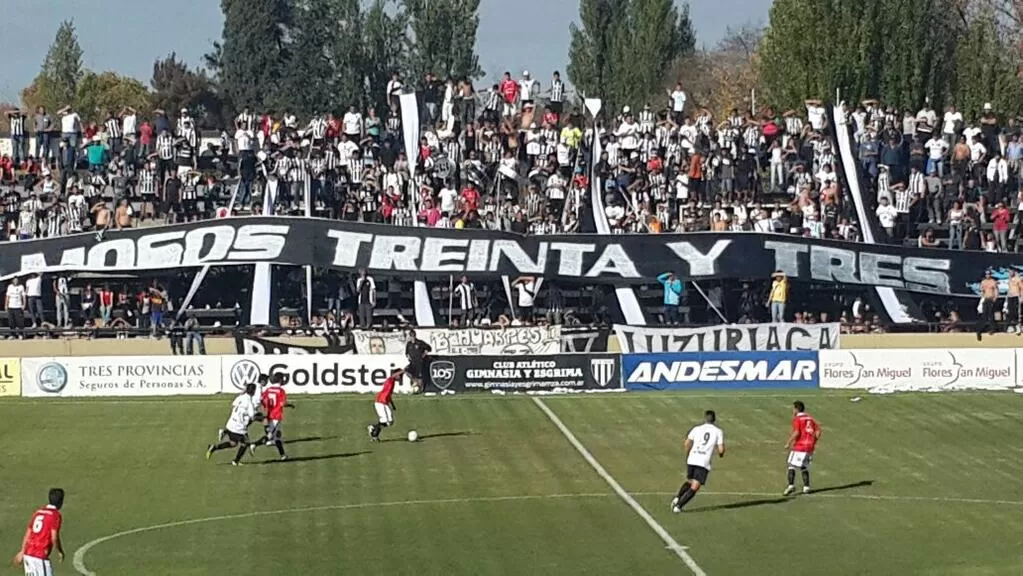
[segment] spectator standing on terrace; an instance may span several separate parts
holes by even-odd
[[[365,268],[358,270],[358,277],[355,284],[355,288],[357,296],[358,315],[359,325],[361,329],[369,329],[372,324],[374,310],[376,305],[377,291],[375,281],[372,276],[368,276]]]
[[[47,165],[52,157],[50,134],[53,127],[53,122],[52,118],[46,111],[45,107],[39,106],[34,117],[34,126],[36,138],[34,154],[37,158],[47,160]]]
[[[787,277],[782,271],[776,271],[772,276],[772,283],[768,300],[768,306],[770,310],[772,323],[781,323],[785,322],[785,309],[788,298],[789,285]]]
[[[657,279],[663,287],[663,304],[666,324],[675,325],[679,324],[681,320],[681,313],[680,309],[684,293],[684,285],[676,276],[673,272],[665,272],[658,276]]]
[[[28,149],[27,126],[26,122],[27,118],[19,108],[6,112],[9,119],[12,151],[12,159],[16,167],[28,158],[26,158]]]
[[[1006,320],[1009,326],[1009,331],[1015,331],[1018,335],[1022,333],[1021,329],[1020,298],[1023,293],[1023,278],[1020,277],[1015,269],[1010,270],[1007,288],[1006,306]]]
[[[463,313],[461,320],[464,325],[471,326],[477,318],[477,314],[479,305],[476,288],[474,284],[470,282],[466,276],[462,276],[459,284],[455,287],[453,297],[457,301],[459,310]]]
[[[978,308],[980,315],[980,320],[976,334],[977,341],[981,341],[983,333],[986,331],[990,334],[994,333],[996,327],[995,322],[995,313],[998,294],[999,289],[997,281],[993,278],[990,270],[987,270],[984,279],[980,282],[981,299]]]
[[[59,328],[67,328],[71,326],[70,313],[70,297],[69,282],[67,276],[60,276],[53,281],[53,290],[56,308],[56,326]]]
[[[22,285],[18,277],[13,277],[6,290],[5,301],[5,307],[8,317],[9,327],[20,340],[24,337],[23,331],[24,327],[24,314],[27,301],[27,295],[25,287]]]
[[[27,298],[28,309],[28,313],[32,323],[32,328],[42,327],[45,321],[43,312],[42,293],[42,275],[38,273],[30,275],[25,282],[25,290]]]

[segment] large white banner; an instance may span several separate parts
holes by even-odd
[[[429,344],[434,355],[541,355],[560,354],[562,346],[560,326],[531,326],[526,327],[492,328],[427,329],[415,329],[417,338]],[[406,332],[377,332],[355,331],[356,348],[360,354],[405,354]]]
[[[677,352],[807,350],[836,349],[840,347],[840,323],[818,324],[804,324],[776,323],[772,324],[743,324],[723,325],[694,328],[651,328],[615,324],[614,329],[622,353],[650,353]]]
[[[819,354],[820,387],[834,389],[862,389],[879,392],[978,390],[1008,390],[1016,387],[1017,373],[1016,351],[1011,349],[865,349],[861,350],[822,350]]]
[[[21,362],[22,396],[35,397],[164,396],[202,394],[215,394],[221,392],[220,357],[212,356],[112,356],[100,357],[24,358]]]
[[[291,394],[369,393],[379,392],[385,380],[395,368],[403,368],[408,363],[403,355],[315,355],[296,354],[286,355],[222,356],[221,379],[224,393],[238,393],[249,383],[255,383],[260,374],[274,375],[279,373],[284,375],[284,388]],[[400,393],[411,392],[411,384],[407,378],[395,390]]]

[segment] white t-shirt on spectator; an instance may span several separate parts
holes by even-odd
[[[929,150],[929,157],[934,160],[941,160],[948,149],[948,144],[942,139],[936,138],[931,138],[924,146]]]
[[[880,223],[884,228],[889,229],[894,228],[896,219],[898,214],[894,206],[890,205],[885,206],[881,205],[875,210]]]
[[[252,135],[248,130],[238,129],[235,134],[236,145],[238,151],[252,151]]]
[[[349,162],[355,152],[359,149],[357,144],[349,139],[349,141],[339,142],[337,146],[339,153],[338,161],[342,163],[346,163]]]
[[[609,223],[616,224],[624,218],[625,214],[624,207],[619,205],[610,205],[605,208],[605,215],[607,216]]]
[[[26,279],[24,286],[28,297],[41,297],[41,289],[42,279],[38,276],[33,276]]]
[[[975,142],[971,144],[970,143],[971,159],[972,162],[978,162],[987,152],[986,148],[981,142]]]
[[[455,213],[455,200],[458,196],[458,192],[450,188],[446,187],[441,189],[438,195],[440,200],[440,208],[441,212],[447,212],[449,215]]]
[[[6,294],[6,299],[8,308],[21,309],[25,308],[26,298],[26,291],[24,285],[19,284],[15,285],[12,284],[7,287]]]
[[[520,99],[524,101],[530,101],[534,100],[534,94],[536,91],[536,80],[531,78],[527,79],[524,78],[519,80],[520,95]]]
[[[981,130],[979,127],[971,126],[964,129],[962,134],[965,138],[967,144],[972,144],[975,136],[981,134]]]
[[[671,93],[670,97],[672,102],[672,108],[673,112],[679,113],[683,112],[687,99],[687,94],[681,90],[676,90]]]
[[[809,123],[814,130],[823,130],[825,110],[823,106],[807,105],[807,111]]]
[[[61,129],[62,133],[76,133],[80,131],[80,116],[75,112],[71,112],[61,117]]]
[[[343,123],[343,129],[344,133],[353,136],[361,135],[362,123],[362,116],[357,112],[349,112],[344,115],[342,123]]]
[[[122,119],[122,131],[124,136],[137,134],[137,116],[134,114],[127,114]]]
[[[518,305],[521,307],[532,307],[534,303],[535,297],[536,284],[533,280],[516,284],[516,288],[518,291]]]
[[[616,132],[616,136],[620,139],[621,147],[622,149],[631,150],[637,149],[639,145],[638,137],[639,131],[638,123],[623,121]]]
[[[963,117],[961,113],[957,112],[954,113],[950,112],[945,112],[943,119],[943,134],[953,135],[955,132],[956,123],[963,123]]]

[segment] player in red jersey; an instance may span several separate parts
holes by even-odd
[[[392,426],[394,422],[393,413],[396,409],[393,400],[393,394],[395,386],[401,379],[406,372],[402,369],[398,368],[393,371],[383,384],[383,389],[376,395],[375,402],[375,410],[378,417],[378,422],[368,426],[368,432],[372,441],[379,441],[381,430],[385,427]]]
[[[800,401],[794,401],[793,408],[792,432],[786,445],[786,450],[789,450],[787,475],[788,485],[784,492],[785,496],[791,495],[795,490],[795,478],[796,468],[801,471],[804,495],[810,493],[810,477],[809,468],[816,445],[821,435],[822,431],[815,419],[806,412],[804,403]]]
[[[53,576],[53,570],[49,557],[52,550],[56,549],[60,561],[64,560],[64,552],[60,536],[62,517],[60,511],[62,507],[65,495],[63,489],[55,488],[49,491],[48,498],[49,504],[34,513],[28,525],[22,544],[21,549],[14,558],[14,564],[23,564],[26,576]]]
[[[281,427],[284,417],[284,411],[286,407],[293,409],[293,405],[287,402],[287,393],[283,387],[284,375],[276,372],[270,380],[270,385],[263,389],[260,401],[262,409],[266,419],[265,435],[253,444],[275,445],[282,461],[287,459],[282,440]]]

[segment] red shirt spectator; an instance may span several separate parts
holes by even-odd
[[[1006,231],[1009,229],[1011,220],[1011,213],[1002,203],[998,203],[995,209],[992,213],[993,230],[999,232]]]
[[[441,217],[441,212],[429,201],[420,212],[419,218],[429,226],[432,227],[436,226]]]
[[[326,136],[328,140],[330,140],[338,138],[341,132],[341,121],[334,117],[331,117],[328,121],[327,125]]]
[[[151,124],[146,120],[141,126],[139,130],[139,142],[144,146],[148,146],[152,142],[153,134],[153,128]]]
[[[500,84],[500,91],[507,103],[515,103],[519,90],[519,84],[510,78],[507,74]]]
[[[84,132],[84,137],[85,141],[90,141],[99,131],[99,129],[95,122],[91,122],[86,128]]]
[[[479,193],[471,183],[465,188],[463,189],[460,195],[463,203],[467,212],[477,210],[480,196]]]
[[[546,110],[542,119],[542,122],[550,126],[556,126],[559,121],[559,115],[549,110]]]

